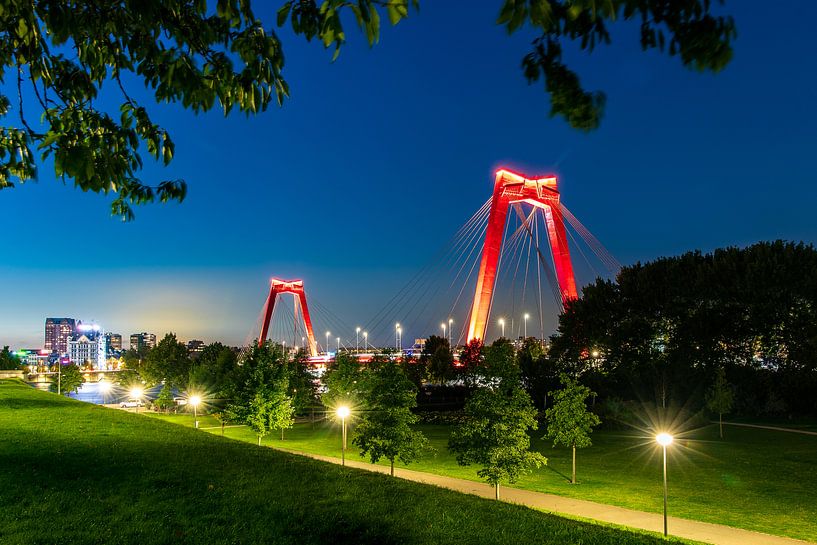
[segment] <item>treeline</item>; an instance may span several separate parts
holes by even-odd
[[[817,289],[817,252],[813,246],[779,241],[758,243],[746,248],[725,248],[706,254],[697,251],[623,268],[615,282],[601,279],[583,289],[582,297],[571,303],[560,318],[558,330],[546,354],[523,349],[522,366],[533,370],[527,374],[532,393],[540,403],[560,371],[576,376],[598,393],[599,401],[612,410],[623,402],[639,401],[663,407],[684,406],[696,410],[705,406],[709,389],[721,373],[733,394],[732,414],[762,416],[817,415]]]

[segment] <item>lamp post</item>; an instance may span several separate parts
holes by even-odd
[[[448,323],[449,347],[450,346],[452,345],[452,329],[453,319],[449,318]]]
[[[397,332],[397,346],[398,352],[402,353],[402,330],[399,326]]]
[[[525,313],[523,317],[524,319],[524,337],[527,338],[527,322],[529,318],[529,314],[527,313]]]
[[[345,406],[340,406],[336,412],[337,416],[341,418],[342,426],[342,465],[346,466],[345,465],[346,438],[347,438],[346,425],[346,418],[349,416],[350,412],[349,408]]]
[[[663,432],[656,435],[656,442],[662,446],[663,454],[663,472],[664,500],[663,506],[664,508],[664,536],[667,537],[667,499],[668,495],[667,476],[667,447],[673,443],[673,436],[665,432]]]
[[[446,325],[445,323],[441,323],[441,326],[443,337],[447,339],[446,330]]]
[[[194,410],[194,427],[198,430],[199,424],[197,417],[197,408],[201,401],[201,397],[197,395],[192,395],[194,396],[190,396],[188,401]]]
[[[501,328],[501,337],[504,338],[505,336],[505,320],[501,318],[498,321],[499,324]]]
[[[361,329],[362,328],[358,327],[356,329],[356,353],[359,353],[359,335],[361,331]]]
[[[305,349],[305,338],[306,337],[302,336],[302,349]]]
[[[395,349],[398,350],[399,336],[400,328],[400,324],[396,322],[395,329]]]
[[[337,337],[336,342],[337,340],[337,352],[341,351],[340,350],[340,337]]]
[[[328,347],[329,337],[331,333],[329,332],[331,331],[326,331],[325,336],[326,336],[325,349],[326,354],[328,355],[329,351]]]

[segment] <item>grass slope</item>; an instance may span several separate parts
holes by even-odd
[[[37,391],[19,383],[0,381],[0,528],[0,541],[3,545],[41,543],[170,544],[287,543],[310,544],[359,544],[480,543],[595,544],[650,545],[665,542],[657,537],[569,520],[523,508],[317,461],[218,437],[121,411],[107,409]]]
[[[669,463],[669,507],[671,515],[817,542],[817,437],[749,428],[726,427],[724,441],[718,439],[716,426],[709,426],[684,437],[671,447]],[[593,436],[594,446],[578,451],[578,487],[568,483],[571,465],[569,449],[552,449],[550,442],[534,439],[534,447],[549,458],[549,465],[520,480],[516,487],[605,503],[651,512],[662,512],[662,483],[660,450],[652,439],[634,434],[596,431]],[[263,440],[266,445],[340,457],[339,426],[330,422],[299,425],[287,432],[284,442],[274,433]],[[421,426],[437,451],[434,455],[412,465],[411,469],[479,481],[475,467],[459,467],[446,448],[449,428],[445,426]],[[251,430],[244,428],[227,428],[225,433],[229,437],[252,442],[256,440]],[[158,416],[191,427],[192,415]],[[219,426],[213,418],[201,419],[201,426]],[[353,445],[346,454],[352,459],[361,459]],[[219,429],[207,430],[219,434]]]

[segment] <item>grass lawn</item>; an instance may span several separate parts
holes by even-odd
[[[566,519],[516,506],[335,465],[219,437],[123,411],[99,407],[41,392],[15,381],[0,381],[0,528],[0,541],[3,545],[51,543],[147,544],[227,544],[240,543],[323,544],[510,544],[657,545],[665,541],[659,537]],[[231,428],[229,434],[240,434],[240,429]]]
[[[817,542],[817,437],[748,428],[726,427],[724,441],[718,439],[717,426],[712,425],[686,435],[669,448],[669,509],[671,515]],[[569,449],[553,449],[549,442],[536,439],[533,446],[548,457],[549,465],[526,477],[514,486],[549,493],[601,502],[644,511],[661,512],[663,507],[661,452],[652,439],[631,433],[598,431],[593,436],[594,446],[577,452],[579,485],[568,484],[571,466]],[[337,423],[297,424],[294,429],[286,431],[284,442],[275,432],[263,439],[265,445],[340,457],[340,431]],[[445,426],[420,426],[436,450],[434,454],[408,467],[416,470],[477,480],[476,467],[460,467],[446,449],[449,428]],[[255,442],[256,436],[247,427],[225,429],[226,437]],[[160,416],[183,425],[192,426],[192,415]],[[209,431],[220,435],[219,422],[206,416],[199,425],[218,427]],[[351,442],[346,454],[352,459],[361,459]]]

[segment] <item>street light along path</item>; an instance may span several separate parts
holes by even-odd
[[[559,514],[564,514],[657,533],[662,532],[663,515],[659,513],[648,513],[599,503],[514,488],[505,485],[503,489],[503,501]],[[719,545],[805,545],[809,542],[791,538],[781,537],[722,525],[670,517],[671,536]],[[494,499],[494,487],[484,483],[399,468],[395,468],[394,476],[407,480],[441,487],[490,499]],[[345,460],[347,467],[388,474],[390,467],[349,460]],[[340,465],[341,460],[337,458],[275,447],[270,448]]]

